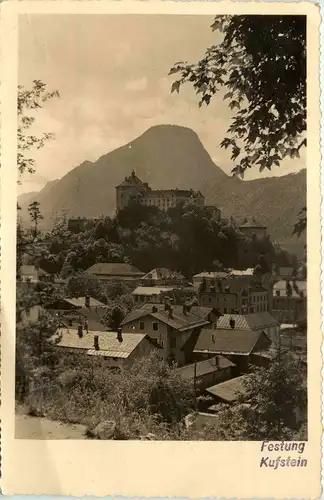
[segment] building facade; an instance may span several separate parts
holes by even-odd
[[[274,285],[273,290],[273,306],[272,313],[275,318],[282,323],[288,323],[293,324],[305,321],[307,317],[307,285],[306,281],[288,281],[281,280]]]
[[[234,278],[230,279],[222,279],[206,280],[201,283],[199,294],[199,302],[201,306],[209,307],[213,307],[222,314],[243,314],[264,312],[269,310],[268,301],[268,290],[261,285],[253,284],[249,279]]]
[[[133,200],[145,206],[154,206],[165,211],[181,202],[190,202],[202,208],[205,206],[205,198],[200,191],[178,189],[158,190],[153,190],[148,184],[141,181],[136,175],[134,169],[130,176],[126,177],[122,183],[116,187],[116,208],[117,212],[128,206]]]

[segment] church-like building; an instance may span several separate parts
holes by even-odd
[[[146,183],[142,182],[136,175],[134,169],[129,177],[125,177],[123,182],[116,187],[116,208],[117,212],[128,206],[132,199],[145,206],[153,206],[157,207],[161,210],[167,210],[172,207],[174,207],[180,202],[190,202],[195,204],[201,208],[204,208],[205,204],[205,198],[200,191],[178,189],[154,190]]]

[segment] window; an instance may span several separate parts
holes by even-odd
[[[227,308],[224,308],[224,313],[227,314]]]
[[[140,321],[140,330],[144,330],[145,326],[145,325],[144,321]]]
[[[172,348],[176,348],[176,337],[175,339],[174,337],[170,339],[170,347]]]
[[[234,308],[231,308],[231,313],[234,314]]]
[[[209,297],[208,298],[209,303],[211,303],[212,299],[213,298]]]
[[[276,290],[276,296],[280,297],[280,290]]]
[[[154,331],[158,331],[159,330],[159,326],[158,322],[153,322],[152,326]]]
[[[159,342],[162,348],[163,346],[164,348],[164,344],[163,340],[159,340],[161,341]]]

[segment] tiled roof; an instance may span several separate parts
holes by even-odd
[[[89,350],[94,350],[94,337],[96,334],[99,338],[99,351],[104,351],[106,352],[105,356],[109,356],[116,357],[122,353],[128,355],[122,357],[126,357],[132,353],[141,341],[142,342],[146,335],[138,333],[123,333],[122,336],[123,340],[121,343],[117,338],[117,333],[115,332],[89,331],[88,333],[84,332],[83,337],[79,338],[77,330],[72,328],[70,329],[60,329],[57,334],[53,339],[57,338],[61,340],[55,342],[58,347],[62,347]]]
[[[169,269],[165,268],[156,268],[151,271],[145,275],[144,275],[142,279],[161,280],[184,279],[184,277],[180,274],[182,273],[175,272]]]
[[[254,273],[254,268],[248,268],[244,270],[236,270],[234,269],[230,271],[230,275],[237,276],[252,276]]]
[[[194,278],[211,278],[209,279],[218,278],[226,278],[228,275],[228,273],[223,271],[208,272],[206,271],[207,272],[202,272],[198,274],[194,275]]]
[[[136,175],[134,170],[129,177],[125,177],[124,181],[116,187],[125,186],[142,186],[143,184],[143,183]]]
[[[132,295],[147,295],[149,296],[154,295],[158,295],[164,292],[172,291],[175,287],[152,287],[138,286],[132,293]]]
[[[178,368],[177,371],[182,377],[188,380],[193,379],[196,371],[196,377],[198,377],[224,369],[235,366],[236,365],[222,355],[218,355],[209,359],[198,362],[196,364],[192,364]]]
[[[233,402],[237,400],[239,393],[245,393],[245,385],[244,383],[247,379],[248,375],[243,375],[215,385],[205,390],[209,393],[227,402]]]
[[[87,269],[86,273],[92,274],[116,276],[121,276],[125,275],[126,276],[130,275],[135,276],[143,276],[143,273],[134,266],[127,263],[97,263]]]
[[[253,313],[244,315],[234,314],[224,314],[220,316],[217,322],[217,329],[232,329],[230,322],[232,318],[235,322],[235,329],[248,330],[255,330],[273,326],[278,326],[278,323],[268,311],[263,311],[265,312]]]
[[[85,297],[79,297],[75,298],[65,298],[64,300],[72,305],[76,306],[77,307],[85,307]],[[105,307],[107,306],[103,303],[91,297],[90,298],[90,307]]]
[[[205,353],[215,353],[239,355],[249,355],[253,349],[263,332],[245,330],[203,329],[200,333],[198,340],[194,348],[194,352]]]
[[[286,297],[287,295],[287,282],[286,280],[282,280],[274,284],[273,291],[273,296],[276,297],[280,296],[281,297]],[[307,282],[303,280],[303,281],[296,280],[295,284],[299,292],[300,292],[305,296],[307,295]],[[294,282],[289,280],[289,284],[291,288],[291,297],[297,297],[295,298],[301,297],[300,293],[299,294],[294,286]]]
[[[203,326],[208,324],[209,322],[200,315],[195,314],[191,311],[186,314],[183,311],[182,306],[172,306],[173,312],[170,318],[169,311],[164,310],[164,304],[144,304],[141,309],[136,309],[130,312],[123,321],[121,325],[125,325],[148,315],[178,330],[183,330],[197,326]]]

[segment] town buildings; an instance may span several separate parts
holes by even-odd
[[[101,356],[105,361],[107,367],[114,368],[120,368],[128,366],[134,362],[138,358],[149,355],[152,351],[158,349],[146,335],[142,333],[130,334],[118,332],[87,331],[79,327],[78,329],[69,329],[61,328],[51,340],[55,345],[58,348],[83,355],[94,356]]]
[[[196,391],[201,391],[212,385],[232,378],[233,374],[233,368],[235,365],[232,361],[221,355],[217,355],[201,361],[180,367],[177,371],[183,379],[192,382]]]
[[[132,310],[121,323],[122,331],[125,332],[144,333],[156,341],[161,348],[160,355],[165,361],[170,362],[174,361],[181,365],[191,361],[193,352],[193,344],[203,326],[207,327],[214,324],[218,317],[216,312],[211,308],[206,308],[195,306],[186,308],[186,306],[171,306],[167,303],[163,304],[144,304],[141,308]]]
[[[273,306],[272,313],[275,318],[282,323],[294,324],[305,321],[307,317],[307,282],[299,280],[280,280],[273,286]]]
[[[128,282],[135,285],[140,283],[140,280],[143,276],[145,274],[135,267],[127,263],[98,263],[88,268],[86,272],[89,276],[94,277],[102,281],[114,281],[112,280]]]
[[[244,279],[239,278],[217,279],[206,279],[200,284],[199,291],[199,301],[200,305],[205,306],[214,307],[220,312],[226,314],[244,314],[268,311],[268,290],[259,283],[248,278]]]
[[[135,200],[142,205],[150,207],[154,206],[162,210],[167,210],[170,208],[174,207],[180,202],[189,202],[193,203],[201,208],[203,208],[205,204],[205,198],[200,191],[195,191],[191,189],[187,190],[181,189],[153,190],[148,184],[141,181],[136,175],[134,169],[129,177],[125,177],[123,182],[116,187],[116,208],[117,212],[127,207],[132,200]]]
[[[135,304],[140,305],[144,303],[148,303],[157,304],[162,302],[165,293],[170,293],[175,288],[164,286],[138,286],[132,293],[134,300]]]
[[[156,268],[151,271],[143,276],[140,281],[140,284],[145,287],[173,286],[180,286],[185,285],[187,281],[184,276],[180,273],[166,268]]]

